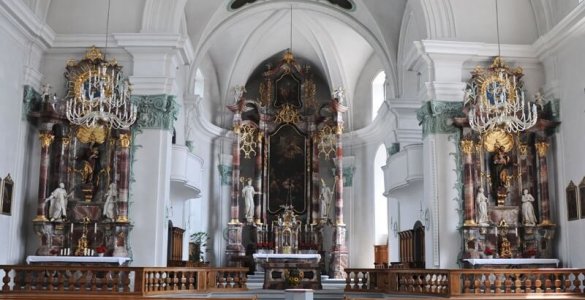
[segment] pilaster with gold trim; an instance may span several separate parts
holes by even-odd
[[[540,141],[535,143],[535,146],[538,158],[538,181],[540,193],[540,207],[541,221],[540,225],[551,225],[550,216],[550,207],[548,185],[548,175],[547,156],[549,145],[549,143],[545,141]]]
[[[33,221],[47,221],[47,217],[45,215],[45,200],[47,196],[48,176],[50,159],[50,147],[53,142],[55,137],[51,130],[41,130],[39,137],[41,145],[40,167],[39,174],[38,202],[37,211],[37,215]]]
[[[463,180],[464,184],[463,189],[464,187],[464,226],[469,226],[476,225],[475,218],[474,188],[473,175],[473,162],[474,142],[471,140],[462,140],[460,143],[461,151],[463,154],[463,168],[464,176]]]
[[[118,176],[119,176],[117,184],[118,191],[117,214],[116,222],[124,223],[129,222],[128,213],[128,204],[130,169],[130,161],[129,157],[130,153],[131,137],[131,132],[127,129],[120,129],[118,132],[117,162]]]

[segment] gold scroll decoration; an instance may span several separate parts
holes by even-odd
[[[50,146],[54,139],[54,135],[50,133],[40,133],[39,136],[39,140],[40,138],[42,148],[46,148]]]
[[[543,157],[547,155],[549,144],[546,142],[539,142],[535,143],[535,146],[539,157]]]
[[[483,144],[485,148],[489,152],[493,152],[497,150],[496,145],[503,147],[505,152],[509,152],[514,146],[514,140],[513,135],[503,130],[495,130],[487,132],[483,135]]]
[[[104,142],[106,138],[107,132],[106,128],[104,126],[94,127],[88,127],[82,126],[78,128],[76,135],[79,141],[86,144],[91,143],[95,143],[100,144]]]
[[[461,150],[466,154],[470,154],[473,152],[474,146],[474,142],[471,140],[462,140],[460,144],[461,144]]]

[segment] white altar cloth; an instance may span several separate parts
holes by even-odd
[[[42,263],[88,263],[117,264],[121,266],[129,262],[131,258],[125,257],[107,257],[85,256],[28,256],[26,259],[27,264]]]
[[[283,254],[279,253],[275,254],[265,254],[257,253],[252,255],[255,261],[259,261],[261,260],[265,261],[276,260],[290,259],[307,260],[314,260],[318,262],[320,261],[321,255],[319,254]]]
[[[463,259],[467,262],[472,265],[540,265],[555,264],[558,268],[559,259],[555,259],[533,258],[535,259],[527,258],[496,258],[492,259]]]

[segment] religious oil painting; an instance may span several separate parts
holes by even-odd
[[[13,181],[9,173],[2,181],[2,183],[0,189],[0,194],[1,194],[0,198],[1,208],[0,213],[8,215],[12,214],[11,213],[12,199],[14,182]]]
[[[567,207],[568,211],[567,213],[569,221],[578,219],[579,217],[579,213],[577,203],[577,186],[571,181],[567,187],[566,190]]]
[[[268,168],[269,175],[268,182],[268,206],[269,212],[274,213],[282,209],[281,205],[292,205],[293,209],[298,213],[302,213],[306,211],[307,172],[305,172],[307,165],[306,155],[307,141],[306,137],[293,125],[286,124],[277,129],[270,137],[269,167]]]

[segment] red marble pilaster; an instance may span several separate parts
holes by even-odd
[[[118,192],[117,215],[116,222],[129,222],[128,215],[129,176],[130,172],[130,163],[129,158],[131,139],[131,135],[130,130],[119,130],[119,142],[117,152],[117,160],[118,180],[117,184]]]
[[[535,145],[537,152],[539,164],[538,167],[538,181],[540,192],[540,205],[541,221],[540,225],[551,225],[550,216],[550,209],[548,185],[548,176],[547,155],[549,144],[546,142],[537,142]]]
[[[257,144],[255,160],[254,187],[255,191],[262,191],[262,172],[263,162],[262,158],[263,140],[263,133],[258,131],[257,136]],[[254,221],[257,225],[262,223],[261,216],[261,205],[262,194],[254,194]]]
[[[39,135],[39,137],[41,144],[41,151],[40,162],[39,179],[38,198],[37,215],[33,221],[47,221],[45,214],[45,200],[47,197],[48,177],[50,158],[50,147],[54,139],[53,133],[49,130],[42,130]]]
[[[464,226],[476,225],[475,218],[474,190],[473,177],[473,159],[472,155],[474,148],[474,142],[470,140],[461,140],[461,149],[463,161],[463,165],[464,199]]]

